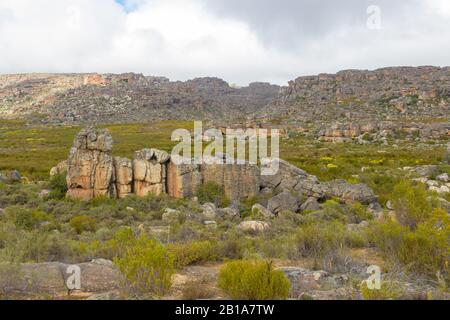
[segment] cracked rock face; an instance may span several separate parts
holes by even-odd
[[[134,193],[138,196],[146,196],[150,194],[159,195],[166,193],[167,175],[167,163],[170,158],[169,154],[163,151],[152,149],[144,149],[136,152],[133,162],[134,188]]]
[[[114,159],[115,175],[116,179],[115,183],[117,192],[117,196],[120,198],[124,198],[131,194],[132,194],[133,170],[132,161],[126,158],[116,157]]]
[[[184,162],[185,164],[181,161],[170,161],[168,168],[167,184],[168,190],[167,190],[169,195],[175,198],[182,198],[191,197],[195,195],[199,187],[202,183],[202,177],[200,169],[200,165],[192,164],[187,164],[186,165],[187,161]]]
[[[369,204],[376,202],[377,198],[371,189],[364,184],[352,185],[343,180],[321,182],[315,177],[283,160],[273,159],[259,167],[246,162],[229,164],[214,161],[200,164],[195,164],[190,161],[181,161],[175,157],[173,158],[165,151],[147,148],[135,152],[134,160],[118,157],[113,158],[111,154],[113,140],[108,130],[87,127],[76,136],[67,161],[67,180],[69,198],[87,201],[100,196],[116,198],[124,198],[132,194],[140,196],[168,194],[175,198],[185,198],[194,196],[200,185],[211,182],[222,188],[225,196],[232,201],[253,198],[264,192],[277,195],[269,200],[267,209],[275,215],[285,211],[299,212],[302,198],[308,197],[313,207],[318,200],[336,197],[346,203],[359,202]],[[279,164],[279,169],[275,175],[264,175],[268,168],[273,168],[274,162]],[[61,162],[61,170],[57,166],[53,171],[58,172],[64,169],[66,164]],[[221,157],[216,160],[226,160],[225,156]]]
[[[99,196],[115,196],[116,190],[114,183],[115,179],[114,161],[111,154],[113,139],[107,130],[88,127],[80,132],[76,137],[67,162],[67,173],[68,197],[81,200],[89,200]]]
[[[203,183],[213,182],[216,183],[223,188],[225,196],[231,200],[256,197],[259,193],[260,187],[260,170],[256,165],[252,165],[248,163],[243,164],[203,164],[201,167],[201,171],[203,179]]]

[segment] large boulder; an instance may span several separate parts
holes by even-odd
[[[134,191],[137,196],[146,196],[150,194],[159,195],[166,193],[167,163],[170,158],[169,154],[163,151],[152,149],[145,149],[135,152],[133,163]]]
[[[67,162],[67,178],[68,191],[67,195],[69,198],[83,200],[90,200],[95,197],[102,196],[116,196],[115,179],[115,173],[113,160],[111,153],[113,140],[109,132],[105,129],[97,129],[93,127],[87,127],[80,132],[76,137]]]
[[[252,208],[252,214],[255,215],[261,215],[266,218],[271,218],[275,217],[274,213],[260,204],[255,204]]]
[[[343,180],[336,180],[326,184],[327,186],[327,193],[328,197],[335,197],[339,198],[346,203],[350,203],[359,202],[363,204],[369,204],[378,200],[376,196],[371,188],[364,184],[351,184]]]
[[[254,234],[258,233],[262,233],[268,230],[269,230],[270,226],[268,223],[261,221],[242,221],[238,226],[239,229],[246,232],[254,233]]]
[[[0,275],[5,276],[0,278],[9,277],[14,280],[8,284],[9,290],[19,296],[42,295],[49,295],[53,297],[58,297],[70,294],[72,288],[67,285],[73,283],[72,280],[77,273],[79,267],[80,285],[79,291],[86,293],[100,293],[118,289],[122,278],[120,273],[110,260],[97,259],[87,263],[83,263],[75,265],[70,265],[57,262],[24,264],[12,265],[8,274],[5,274],[4,265],[0,271]]]
[[[296,212],[299,210],[300,202],[298,198],[289,191],[285,191],[271,198],[268,202],[268,207],[267,209],[276,214],[280,214],[281,212],[286,211]]]

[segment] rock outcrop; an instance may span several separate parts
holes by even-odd
[[[236,200],[242,198],[251,198],[257,196],[260,190],[260,170],[256,165],[252,165],[248,163],[242,164],[205,164],[201,166],[201,172],[204,183],[212,182],[217,184],[224,190],[225,196],[232,200]]]
[[[139,196],[146,196],[150,194],[159,195],[166,193],[167,173],[167,164],[170,159],[169,154],[163,151],[152,149],[144,149],[136,152],[133,162],[134,190],[134,193]]]
[[[261,167],[248,163],[227,164],[225,154],[197,165],[191,161],[184,162],[179,158],[172,158],[167,152],[155,149],[144,149],[135,152],[134,160],[118,157],[113,158],[111,154],[113,139],[107,130],[86,127],[76,137],[67,162],[67,171],[68,197],[73,199],[88,200],[101,196],[123,198],[133,194],[140,196],[167,194],[175,198],[194,197],[200,185],[212,182],[218,185],[229,200],[235,201],[257,197],[261,192],[275,195],[268,202],[267,210],[276,215],[284,211],[298,212],[302,207],[302,200],[310,198],[310,202],[336,197],[346,203],[357,202],[369,205],[377,200],[372,190],[364,184],[354,185],[342,180],[327,182],[321,182],[315,177],[283,160],[275,159],[263,162]],[[263,175],[276,163],[280,169],[273,175]]]
[[[178,161],[172,161],[176,159],[171,159],[168,166],[167,185],[167,190],[169,195],[175,198],[185,198],[194,196],[202,182],[202,176],[200,170],[200,165],[194,164],[176,164],[178,163],[182,163],[182,159],[178,159]]]
[[[115,184],[117,192],[117,196],[120,198],[124,198],[132,193],[133,189],[133,168],[132,161],[126,158],[116,157],[114,159],[115,176],[116,178]]]
[[[68,159],[67,166],[68,170],[67,174],[68,196],[74,199],[89,200],[95,197],[104,196],[116,196],[114,162],[111,153],[113,141],[111,136],[107,130],[88,127],[80,132],[76,137]]]
[[[313,176],[283,160],[272,160],[279,162],[279,169],[277,174],[272,176],[261,176],[261,187],[267,189],[271,190],[280,194],[269,201],[269,205],[274,211],[286,210],[288,206],[292,208],[297,207],[291,199],[293,193],[301,197],[314,198],[318,200],[322,200],[335,197],[341,199],[344,203],[359,202],[365,204],[369,204],[375,202],[377,198],[372,189],[363,184],[351,184],[343,180],[337,180],[329,182],[320,182],[317,177]],[[263,166],[270,166],[272,162],[265,162]]]
[[[193,197],[202,183],[213,182],[220,186],[229,199],[236,200],[257,196],[260,189],[258,166],[246,164],[181,164],[176,158],[172,159],[167,152],[155,149],[144,149],[135,152],[133,161],[126,158],[117,157],[113,158],[111,154],[113,140],[108,131],[87,127],[80,132],[76,137],[67,162],[67,177],[68,191],[67,196],[72,199],[89,200],[99,196],[123,198],[131,194],[140,196],[168,194],[175,198]],[[63,165],[58,165],[51,173],[61,172]]]

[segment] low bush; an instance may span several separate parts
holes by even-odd
[[[96,219],[92,217],[84,215],[79,215],[81,216],[76,216],[72,218],[69,222],[70,226],[79,234],[83,233],[85,231],[93,232],[96,231]]]
[[[283,272],[274,270],[271,263],[264,261],[241,261],[229,262],[222,267],[219,274],[218,285],[223,290],[233,299],[246,300],[282,300],[288,298],[290,287],[289,281]]]
[[[391,221],[383,223],[378,222],[373,224],[369,230],[369,238],[371,242],[381,249],[385,257],[390,263],[403,265],[408,270],[415,273],[434,277],[438,274],[448,280],[449,279],[450,235],[450,219],[447,213],[441,209],[435,209],[431,214],[427,221],[419,223],[414,231],[407,226],[403,226],[396,222]]]
[[[400,223],[411,228],[415,228],[418,224],[427,220],[433,210],[433,203],[430,202],[428,193],[424,184],[413,185],[410,181],[406,180],[396,185],[392,195],[392,199],[397,218]]]
[[[193,241],[185,243],[177,243],[168,245],[168,249],[170,253],[174,256],[174,263],[176,268],[180,268],[197,263],[212,261],[217,260],[219,256],[217,252],[216,246],[210,241]]]
[[[66,175],[67,177],[67,172],[63,172],[55,175],[56,176],[51,177],[49,183],[49,187],[51,191],[49,195],[48,194],[47,199],[64,199],[66,195],[68,189],[67,186]]]
[[[5,211],[7,219],[11,221],[19,228],[27,230],[33,230],[38,228],[45,222],[49,222],[53,221],[53,217],[39,210],[34,210],[26,208],[19,206],[10,206]]]
[[[368,243],[364,233],[356,231],[351,231],[347,230],[346,225],[338,221],[311,223],[299,228],[295,238],[298,250],[301,256],[313,258],[316,266],[329,271],[342,271],[346,261],[348,248],[355,247],[363,247]]]
[[[213,203],[221,207],[228,207],[231,203],[230,201],[224,194],[223,188],[218,185],[217,183],[213,182],[208,182],[198,187],[196,194],[200,203]]]
[[[360,290],[363,300],[395,300],[400,299],[404,292],[399,283],[395,281],[382,280],[380,289],[370,289],[365,281],[362,282],[360,286]]]
[[[170,289],[171,283],[171,278],[175,270],[173,255],[161,244],[155,240],[142,236],[133,240],[127,247],[122,257],[115,257],[114,262],[125,277],[124,290],[131,295],[140,297],[148,295],[162,296]]]
[[[0,300],[14,298],[12,295],[15,293],[15,288],[17,291],[17,285],[21,282],[23,277],[21,268],[19,264],[6,263],[0,262]]]

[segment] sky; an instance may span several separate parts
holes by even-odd
[[[113,0],[0,0],[0,73],[55,72],[90,72],[109,73],[138,72],[146,75],[165,76],[173,80],[184,80],[206,76],[215,76],[240,86],[255,81],[266,81],[283,85],[299,76],[323,73],[333,73],[346,69],[373,69],[389,66],[450,65],[450,0],[444,0],[328,0]]]

